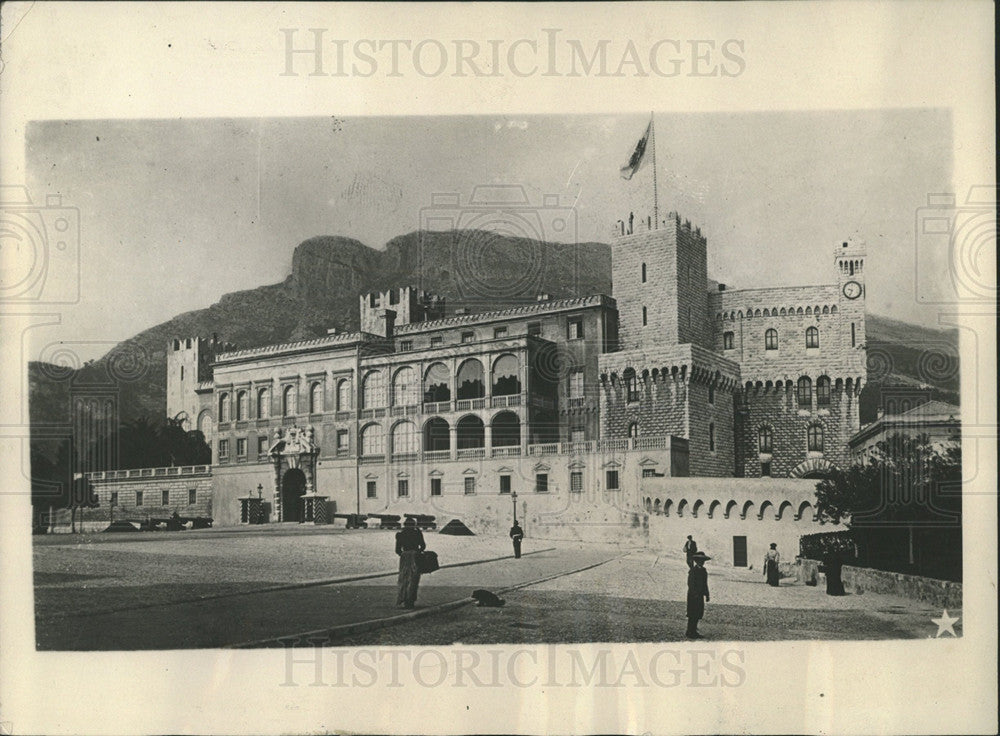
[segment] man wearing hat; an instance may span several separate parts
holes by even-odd
[[[688,535],[685,543],[683,549],[686,557],[686,561],[689,568],[693,567],[693,555],[698,551],[696,543],[691,535]]]
[[[696,639],[704,638],[697,630],[698,621],[704,616],[705,602],[709,601],[709,591],[707,581],[707,571],[704,567],[704,561],[712,559],[699,550],[691,556],[693,564],[688,575],[687,612],[688,624],[686,634],[687,638]]]
[[[395,550],[400,559],[399,566],[397,606],[405,608],[414,608],[420,579],[420,574],[417,563],[417,555],[425,549],[426,545],[422,533],[416,526],[416,520],[412,517],[407,517],[404,523],[404,528],[396,534]]]

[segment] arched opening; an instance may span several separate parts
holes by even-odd
[[[653,513],[657,515],[661,513],[661,503],[660,499],[656,499],[653,504]]]
[[[500,412],[494,416],[491,422],[491,438],[493,447],[508,447],[520,445],[520,421],[517,415],[512,412]]]
[[[628,438],[635,438],[639,437],[639,425],[635,422],[631,422],[628,427]]]
[[[782,502],[776,514],[776,519],[779,520],[786,518],[786,515],[791,512],[793,508],[791,502],[787,501]]]
[[[411,406],[418,404],[418,394],[419,388],[417,383],[415,371],[410,366],[406,366],[399,369],[393,377],[392,388],[392,402],[393,406]]]
[[[774,513],[774,508],[773,504],[769,501],[764,501],[761,505],[759,511],[757,515],[759,519],[763,520],[768,512]]]
[[[481,419],[474,415],[468,415],[461,418],[457,424],[457,436],[456,441],[458,450],[480,448],[485,447],[485,436],[484,425]]]
[[[811,406],[812,388],[812,384],[811,379],[807,376],[803,376],[798,379],[796,390],[797,402],[800,407],[807,408]]]
[[[369,424],[362,429],[360,436],[360,447],[362,456],[380,456],[384,454],[384,436],[382,431],[382,427],[378,424]]]
[[[716,518],[717,513],[721,508],[721,501],[715,500],[710,504],[708,512],[708,518]]]
[[[815,515],[813,506],[809,501],[805,501],[800,504],[796,517],[796,519],[802,519],[800,520],[812,521]]]
[[[391,451],[394,458],[399,456],[414,455],[418,452],[417,434],[415,425],[411,422],[407,421],[397,423],[392,429],[391,434]]]
[[[819,348],[819,332],[818,328],[812,326],[807,328],[805,336],[806,339],[805,344],[805,348]]]
[[[461,400],[468,400],[482,398],[485,394],[484,370],[481,362],[476,359],[469,359],[460,364],[457,374],[457,380],[456,399]]]
[[[212,420],[211,413],[207,410],[203,410],[199,415],[197,428],[208,441],[212,436]]]
[[[349,411],[352,406],[351,389],[350,382],[346,379],[341,379],[337,384],[337,411]]]
[[[669,516],[671,511],[673,507],[673,503],[671,499],[666,499],[663,504],[663,513],[665,516]]]
[[[692,508],[692,517],[697,518],[699,513],[704,506],[704,502],[699,499],[694,504]]]
[[[439,417],[434,417],[427,421],[424,426],[423,436],[424,438],[424,450],[432,452],[445,451],[450,450],[450,428],[447,421]]]
[[[220,423],[224,423],[230,421],[230,397],[228,393],[222,393],[219,395],[218,408],[218,414]]]
[[[688,503],[686,499],[682,499],[677,506],[677,513],[678,517],[683,517],[686,510],[688,510]]]
[[[282,521],[301,521],[302,507],[301,497],[305,494],[306,480],[305,473],[301,469],[296,468],[287,470],[282,479]]]
[[[741,519],[748,519],[752,513],[754,509],[755,504],[751,501],[747,501],[744,505],[741,512]]]
[[[269,389],[265,388],[262,388],[257,391],[256,402],[256,415],[258,418],[265,419],[270,417],[271,406],[270,393]]]
[[[736,501],[732,499],[726,506],[724,514],[725,519],[731,518],[732,514],[737,511],[738,505]]]
[[[820,376],[816,382],[816,388],[817,406],[829,406],[831,402],[831,384],[829,376]]]
[[[315,414],[324,412],[324,388],[322,382],[315,382],[310,386],[309,409],[309,414]]]
[[[284,387],[282,394],[282,416],[294,416],[297,412],[297,388],[293,385],[289,385]]]
[[[375,408],[380,408],[385,406],[385,387],[384,374],[378,370],[373,370],[365,375],[362,384],[362,408],[366,409]]]
[[[644,508],[647,513],[651,513],[652,511],[652,504],[651,500],[648,496],[644,501]]]
[[[492,374],[492,396],[516,395],[521,393],[520,365],[516,355],[503,355],[494,362]]]
[[[248,405],[249,397],[247,391],[243,390],[237,391],[236,400],[236,420],[238,421],[247,419],[248,415]]]
[[[430,366],[425,373],[424,382],[424,403],[434,403],[447,401],[451,401],[450,374],[444,363],[438,362]]]

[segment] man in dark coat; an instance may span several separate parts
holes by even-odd
[[[686,556],[686,561],[689,568],[693,567],[693,555],[698,551],[696,542],[693,539],[691,535],[687,535],[687,540],[684,545],[683,550]]]
[[[686,613],[688,620],[686,636],[692,639],[700,639],[704,637],[697,631],[698,621],[704,616],[705,602],[709,601],[709,592],[707,580],[707,571],[703,565],[705,560],[712,559],[702,552],[697,552],[692,555],[693,565],[689,571],[688,578],[687,607]]]
[[[412,517],[406,519],[403,529],[395,535],[395,550],[399,558],[399,568],[397,606],[407,608],[414,608],[420,577],[416,556],[425,549],[426,545],[421,531],[416,528],[416,520]]]
[[[519,559],[521,556],[521,545],[524,534],[523,530],[515,519],[513,526],[510,530],[509,535],[513,541],[514,557]]]

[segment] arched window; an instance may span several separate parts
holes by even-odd
[[[812,452],[823,452],[823,426],[816,424],[809,426],[807,431],[808,443],[808,450]]]
[[[346,379],[341,379],[337,384],[337,402],[336,411],[348,411],[352,408],[351,386],[350,382]]]
[[[270,417],[271,403],[270,396],[270,392],[268,388],[262,388],[257,390],[256,401],[256,415],[258,418],[265,419]]]
[[[509,411],[503,411],[494,416],[491,422],[491,439],[493,447],[508,447],[520,445],[520,421],[517,415]]]
[[[324,411],[324,387],[322,383],[317,381],[312,384],[310,388],[309,411],[310,414],[320,413]]]
[[[628,436],[631,438],[635,438],[639,437],[640,433],[639,426],[637,423],[633,422],[628,425]]]
[[[377,424],[370,424],[362,429],[360,440],[361,453],[363,456],[378,455],[384,454],[384,438],[381,426]]]
[[[362,387],[362,409],[385,407],[385,389],[384,374],[378,370],[373,370],[366,374],[363,380]]]
[[[437,362],[431,365],[425,373],[424,382],[424,402],[431,403],[448,401],[451,399],[450,380],[450,373],[444,363]]]
[[[811,326],[806,329],[806,348],[819,348],[819,333],[818,328]]]
[[[225,392],[219,395],[219,409],[218,414],[220,423],[230,422],[230,395]]]
[[[761,426],[758,431],[758,439],[759,453],[772,453],[773,449],[773,434],[772,429],[768,426]]]
[[[777,330],[773,328],[768,328],[765,333],[765,350],[778,350],[778,334]]]
[[[634,402],[639,400],[638,382],[635,370],[631,368],[627,368],[623,374],[623,379],[625,383],[626,393],[626,400],[630,402]]]
[[[830,378],[826,376],[822,376],[817,379],[816,388],[817,406],[828,406],[831,402],[831,396],[830,389],[831,385]]]
[[[812,390],[812,386],[811,379],[807,376],[803,376],[798,379],[797,386],[797,402],[800,407],[807,408],[811,406]]]
[[[247,419],[248,413],[248,393],[244,390],[237,391],[236,400],[236,418],[238,421]]]
[[[203,410],[198,418],[198,430],[201,431],[206,440],[210,439],[212,435],[212,418],[209,410]]]
[[[492,396],[516,395],[521,393],[520,364],[516,356],[507,354],[500,357],[493,363]]]
[[[733,349],[734,335],[733,331],[727,331],[723,333],[723,349],[728,350]]]
[[[297,388],[293,385],[288,385],[284,387],[282,394],[282,416],[294,416],[297,412]]]
[[[397,371],[393,378],[393,406],[410,406],[418,403],[418,387],[414,370],[409,366],[401,368]]]
[[[415,425],[411,422],[405,421],[397,424],[393,427],[392,434],[392,451],[393,455],[415,454],[418,450],[417,435]]]
[[[482,398],[485,394],[484,370],[481,362],[476,359],[468,359],[459,366],[457,374],[457,380],[456,399],[463,400]]]

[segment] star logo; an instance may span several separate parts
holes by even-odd
[[[947,610],[943,610],[942,618],[932,619],[932,622],[938,626],[938,630],[934,638],[940,638],[945,632],[949,633],[954,637],[958,637],[953,627],[960,619],[960,617],[954,617],[950,616]]]

